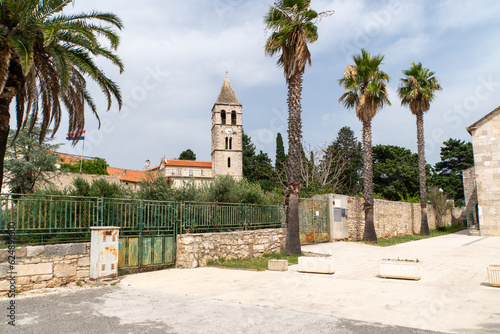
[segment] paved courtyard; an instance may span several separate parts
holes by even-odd
[[[491,263],[500,263],[500,237],[473,237],[460,233],[383,248],[359,243],[343,242],[305,246],[304,251],[333,255],[338,263],[335,275],[306,274],[297,272],[296,266],[291,266],[288,272],[261,272],[212,268],[174,269],[125,276],[116,286],[17,299],[20,325],[12,332],[35,333],[96,333],[100,332],[117,333],[426,333],[430,331],[462,333],[500,333],[500,288],[491,288],[487,282],[486,266]],[[389,258],[419,258],[424,264],[423,278],[419,281],[391,280],[378,277],[378,259]]]

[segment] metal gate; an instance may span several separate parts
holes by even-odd
[[[114,199],[105,199],[103,203],[102,219],[105,225],[114,226],[120,226],[118,267],[121,272],[136,272],[146,270],[153,267],[174,265],[176,248],[175,241],[177,230],[178,203],[153,201]]]
[[[299,201],[299,214],[300,236],[300,240],[301,244],[315,243],[320,242],[330,242],[330,228],[329,217],[328,200],[324,199],[304,199]]]

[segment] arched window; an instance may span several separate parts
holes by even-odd
[[[221,112],[221,124],[226,124],[226,113],[223,109]]]
[[[231,158],[228,158],[227,165],[228,163],[228,168],[232,167],[231,166]]]
[[[228,137],[225,137],[225,149],[228,149],[228,141],[229,143]]]
[[[232,147],[232,137],[230,137],[229,140],[229,148],[231,151]]]
[[[232,125],[236,125],[236,111],[233,110],[231,113],[231,123]]]

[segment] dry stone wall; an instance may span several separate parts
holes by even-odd
[[[420,232],[421,216],[421,209],[419,203],[398,202],[374,199],[374,221],[377,237],[382,238],[404,235],[408,235]],[[361,240],[363,237],[365,220],[364,209],[364,198],[354,197],[348,198],[348,219],[349,239],[356,240]],[[445,225],[452,224],[460,224],[463,217],[463,210],[454,208],[451,212],[444,216],[442,221]],[[432,206],[428,205],[427,209],[429,229],[436,229],[436,217]]]
[[[223,258],[227,259],[236,258],[242,258],[261,255],[265,253],[279,252],[284,248],[286,236],[284,227],[275,229],[267,229],[251,231],[243,231],[215,233],[186,234],[177,236],[177,244],[176,267],[181,268],[193,268],[206,265],[208,261]]]
[[[64,244],[40,246],[16,247],[16,263],[15,267],[16,287],[17,292],[25,291],[34,289],[49,288],[65,285],[71,282],[80,281],[88,281],[90,276],[90,243],[80,243],[76,244]],[[9,254],[7,248],[0,250],[0,295],[6,295],[10,287],[10,273],[8,259]]]

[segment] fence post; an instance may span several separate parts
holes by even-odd
[[[248,230],[248,226],[249,214],[248,210],[249,206],[246,204],[244,204],[243,207],[243,218],[244,216],[243,223],[243,228],[244,230]]]
[[[103,226],[104,205],[103,199],[104,198],[97,198],[96,204],[97,208],[97,213],[96,222],[94,223],[98,224],[95,226]]]
[[[139,247],[138,262],[139,268],[140,268],[142,264],[143,250],[143,229],[144,217],[143,204],[143,200],[140,200],[138,219],[139,217]]]
[[[183,235],[182,234],[184,228],[183,223],[183,212],[184,202],[181,201],[178,205],[179,210],[178,215],[178,219],[179,235]]]

